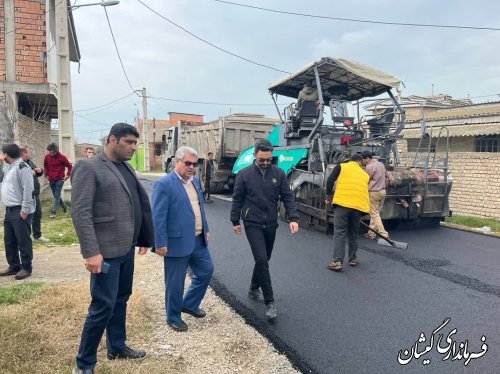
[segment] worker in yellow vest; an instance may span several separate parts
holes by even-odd
[[[334,207],[334,248],[333,261],[327,266],[329,270],[337,271],[341,271],[343,262],[345,255],[345,245],[347,240],[349,248],[348,255],[348,262],[350,266],[356,266],[358,263],[357,255],[358,243],[357,239],[360,223],[361,216],[370,212],[370,204],[368,186],[370,178],[368,174],[362,168],[363,158],[358,154],[354,154],[351,158],[349,162],[337,165],[333,170],[328,179],[326,184],[327,194],[334,194],[332,203]],[[336,181],[335,192],[333,188]]]

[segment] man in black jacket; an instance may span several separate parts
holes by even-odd
[[[268,140],[260,140],[256,142],[254,154],[255,162],[251,165],[241,170],[236,178],[233,196],[233,202],[231,212],[231,221],[233,225],[233,229],[236,234],[241,234],[240,215],[243,220],[246,235],[253,254],[255,263],[248,297],[258,301],[264,301],[266,305],[266,317],[272,321],[276,316],[269,266],[276,234],[279,202],[280,199],[284,204],[290,221],[290,229],[292,234],[298,232],[298,222],[299,218],[296,209],[293,196],[288,184],[287,178],[283,170],[271,164],[273,147]],[[261,287],[263,295],[258,291]]]
[[[32,228],[33,236],[34,240],[42,242],[49,242],[49,240],[42,236],[41,228],[42,208],[40,198],[40,189],[41,191],[40,183],[38,179],[43,175],[43,169],[36,166],[34,162],[31,160],[32,156],[32,150],[27,146],[20,146],[20,152],[22,160],[28,164],[32,170],[34,182],[34,196],[36,203],[36,210],[33,215],[32,222]]]

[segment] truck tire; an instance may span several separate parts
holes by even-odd
[[[214,182],[216,183],[212,183],[211,188],[211,193],[216,194],[222,194],[224,191],[224,187],[225,183],[223,182]]]

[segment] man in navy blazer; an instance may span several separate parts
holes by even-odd
[[[163,177],[155,183],[152,196],[152,208],[155,231],[155,251],[159,256],[164,256],[165,278],[166,285],[165,298],[168,325],[177,331],[187,331],[188,327],[181,317],[181,311],[197,318],[203,318],[207,314],[199,307],[206,292],[213,273],[213,263],[207,245],[210,238],[209,231],[203,204],[203,195],[199,179],[194,176],[198,162],[198,152],[190,147],[183,146],[178,149],[175,155],[176,165],[174,171]],[[192,271],[192,281],[188,291],[184,295],[184,285],[188,266]]]

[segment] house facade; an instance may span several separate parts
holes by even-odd
[[[13,142],[29,145],[35,150],[36,160],[39,164],[45,153],[45,148],[50,142],[50,124],[53,119],[58,117],[58,67],[56,39],[56,0],[1,0],[0,6],[0,143]],[[71,61],[78,62],[80,55],[71,11],[68,15],[69,54]]]
[[[162,138],[170,127],[178,126],[180,121],[184,121],[203,124],[203,115],[174,112],[168,112],[168,119],[148,119],[147,125],[149,156],[150,170],[161,170],[163,167],[163,162],[161,156],[163,148],[163,142]],[[138,130],[141,137],[138,142],[142,145],[143,123],[144,123],[143,119],[136,119],[135,126]],[[141,168],[138,164],[136,168]]]

